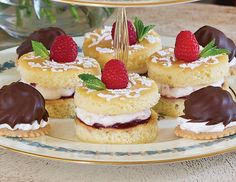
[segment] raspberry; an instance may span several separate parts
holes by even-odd
[[[132,23],[130,23],[132,22],[128,20],[127,22],[128,28],[129,41],[129,45],[133,45],[137,43],[137,36],[136,31]],[[112,28],[112,37],[114,41],[115,30],[116,22],[114,22]]]
[[[127,87],[128,83],[128,73],[126,69],[124,64],[121,61],[113,59],[111,60],[105,64],[102,74],[102,81],[106,86],[106,88],[111,89],[123,89]]]
[[[175,57],[179,60],[181,60],[187,62],[191,62],[196,61],[199,57],[200,52],[200,48],[195,36],[192,32],[188,31],[181,31],[178,35],[176,39],[175,47],[174,54],[175,52]]]
[[[53,43],[50,50],[50,56],[51,60],[53,60],[59,63],[71,62],[75,61],[76,58],[78,54],[78,47],[77,45],[71,37],[67,35],[60,35],[62,36],[58,36]]]

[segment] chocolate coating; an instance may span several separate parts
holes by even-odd
[[[214,39],[215,39],[216,45],[219,48],[223,48],[227,49],[231,52],[229,56],[229,60],[231,61],[236,55],[236,46],[234,42],[229,38],[221,31],[213,27],[209,26],[204,26],[195,32],[195,34],[196,38],[199,44],[204,47],[210,42]]]
[[[230,93],[224,90],[220,87],[216,87],[208,86],[190,94],[184,104],[185,105],[184,116],[181,116],[186,119],[190,119],[189,123],[190,122],[208,122],[207,125],[215,125],[221,123],[222,123],[226,126],[227,125],[231,122],[236,121],[236,103],[234,102],[232,97]]]
[[[50,50],[52,44],[57,36],[64,35],[65,35],[65,33],[62,29],[55,27],[49,27],[47,28],[43,28],[33,32],[29,36],[17,49],[17,51],[18,57],[22,56],[22,55],[32,51],[31,39],[32,40],[34,40],[40,42],[49,50]]]
[[[40,125],[41,120],[48,121],[48,113],[45,108],[45,101],[43,97],[37,90],[30,86],[24,83],[20,82],[15,82],[11,84],[4,86],[0,89],[0,124],[7,124],[11,126],[13,129],[16,124],[32,124],[35,120],[36,122],[37,120]]]

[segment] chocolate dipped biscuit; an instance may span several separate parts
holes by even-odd
[[[233,99],[230,93],[227,91],[219,87],[215,87],[209,86],[207,87],[199,90],[189,95],[188,99],[185,102],[185,108],[184,112],[185,114],[182,118],[189,119],[191,120],[188,122],[207,122],[206,126],[207,125],[215,125],[221,123],[225,124],[224,125],[224,126],[228,125],[231,121],[235,121],[236,119],[236,104]]]
[[[219,87],[214,87],[210,86],[199,90],[191,94],[190,95],[185,102],[185,106],[184,115],[177,119],[179,123],[175,130],[175,134],[180,137],[192,139],[203,140],[215,139],[236,134],[236,104],[233,100],[231,94],[227,91]]]
[[[28,85],[21,82],[14,82],[9,85],[3,86],[0,90],[0,127],[2,124],[6,124],[10,126],[12,130],[13,130],[16,125],[21,124],[27,124],[32,125],[36,120],[39,125],[41,121],[47,122],[48,120],[48,114],[45,108],[45,101],[41,94],[35,89],[32,87]],[[0,128],[0,129],[4,129],[5,128]]]
[[[65,33],[62,29],[55,27],[49,27],[47,28],[43,28],[33,32],[34,33],[31,33],[27,39],[18,47],[16,51],[18,55],[18,57],[20,57],[24,54],[31,52],[32,50],[31,40],[34,40],[40,42],[49,50],[50,50],[52,44],[56,37],[61,35],[65,35]]]
[[[199,44],[204,47],[210,42],[214,39],[215,39],[216,46],[219,48],[223,48],[227,49],[231,52],[229,56],[229,61],[231,61],[236,55],[236,46],[234,42],[229,38],[221,31],[213,27],[209,26],[204,26],[195,32],[195,36]]]

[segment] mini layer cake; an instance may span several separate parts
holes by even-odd
[[[185,102],[185,106],[184,115],[179,118],[179,125],[175,128],[175,133],[177,136],[186,138],[204,140],[214,139],[236,134],[236,104],[233,99],[229,92],[226,91],[219,87],[212,87],[210,86],[199,90],[191,94]]]
[[[77,117],[75,121],[76,123],[76,133],[79,139],[86,142],[98,143],[121,144],[146,143],[154,141],[157,136],[157,114],[150,109],[159,101],[159,96],[158,89],[154,81],[151,80],[133,73],[134,74],[129,74],[128,81],[129,82],[127,87],[122,89],[115,89],[93,90],[86,87],[87,86],[78,87],[76,91],[75,97],[76,113]]]
[[[130,21],[128,21],[129,31],[129,38],[130,36],[129,44],[130,42],[129,51],[129,56],[127,66],[128,71],[131,73],[136,73],[143,74],[147,72],[146,59],[156,51],[162,49],[161,41],[160,37],[155,31],[151,30],[139,40],[138,36],[139,34],[136,35],[136,31]],[[83,46],[83,51],[85,56],[88,56],[96,59],[100,64],[103,69],[106,62],[115,57],[114,52],[113,44],[114,34],[114,30],[115,22],[113,28],[107,26],[103,29],[98,29],[91,33],[86,34],[85,39]],[[140,21],[139,19],[135,21]]]
[[[32,87],[26,84],[20,82],[16,82],[9,85],[3,86],[0,90],[0,135],[4,136],[19,137],[37,137],[43,135],[48,134],[50,128],[48,122],[48,114],[45,108],[45,103],[44,99],[40,93]]]
[[[184,102],[187,96],[193,92],[209,85],[221,87],[224,84],[225,78],[229,73],[228,55],[224,53],[212,56],[200,57],[198,52],[196,50],[196,56],[195,60],[189,62],[185,60],[176,58],[176,52],[179,48],[177,44],[179,44],[177,41],[176,48],[167,48],[157,52],[151,56],[147,62],[148,68],[148,75],[151,79],[155,80],[159,88],[159,91],[161,95],[161,99],[154,109],[158,112],[166,115],[175,117],[183,114],[184,106]],[[191,51],[187,50],[183,47],[180,49],[183,50],[183,56],[187,51],[186,56],[191,55]],[[187,31],[186,31],[179,34],[180,36],[184,34],[191,34]],[[186,45],[186,47],[190,47],[191,50],[191,45]]]
[[[99,76],[101,73],[99,64],[94,59],[85,57],[77,57],[77,53],[76,56],[77,58],[71,62],[62,62],[43,58],[42,56],[36,56],[34,52],[30,52],[20,57],[18,61],[18,69],[20,73],[21,77],[21,81],[28,84],[32,86],[36,89],[42,94],[46,101],[46,108],[48,111],[50,117],[55,118],[65,118],[74,117],[74,104],[73,99],[75,88],[80,80],[78,75],[84,73],[90,73]]]

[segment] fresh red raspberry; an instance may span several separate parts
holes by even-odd
[[[181,31],[178,35],[176,39],[175,47],[174,54],[175,52],[175,57],[179,60],[181,60],[187,62],[191,62],[196,61],[199,57],[200,51],[200,47],[197,40],[196,39],[195,35],[192,32],[188,31]]]
[[[71,62],[75,61],[76,58],[78,54],[78,47],[77,45],[72,38],[68,35],[60,35],[62,36],[58,36],[53,43],[50,50],[50,56],[51,60],[53,60],[59,63]]]
[[[111,89],[123,89],[127,87],[128,83],[128,73],[126,69],[124,64],[121,61],[113,59],[111,60],[105,64],[102,74],[102,81],[106,86],[106,88]]]
[[[128,28],[129,41],[129,45],[133,45],[137,43],[137,36],[136,31],[131,21],[128,20],[127,22]],[[112,28],[112,37],[114,41],[115,31],[116,21],[115,23],[114,21]]]

